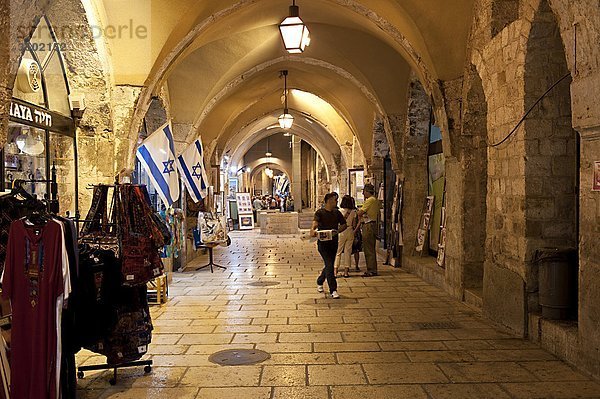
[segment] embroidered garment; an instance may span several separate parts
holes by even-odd
[[[160,258],[159,251],[170,239],[166,240],[169,228],[164,225],[159,225],[160,221],[154,214],[149,202],[149,197],[145,186],[125,184],[119,187],[118,214],[118,222],[120,227],[121,239],[123,284],[130,286],[135,286],[143,284],[161,275],[164,271],[164,267]]]
[[[11,397],[34,399],[56,399],[57,326],[56,311],[57,300],[64,292],[62,261],[62,231],[58,222],[48,221],[44,226],[28,226],[23,219],[11,223],[3,281],[3,297],[11,300],[12,308],[11,379]]]

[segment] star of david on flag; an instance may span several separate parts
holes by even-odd
[[[163,162],[164,167],[163,174],[170,174],[170,173],[175,171],[173,166],[174,162],[174,160],[169,160],[165,162]]]
[[[179,198],[179,179],[178,174],[174,166],[176,157],[175,155],[174,142],[170,121],[162,126],[146,138],[138,148],[136,155],[145,171],[146,171],[153,185],[163,202],[169,207]]]
[[[203,147],[201,141],[197,139],[180,155],[178,157],[178,167],[183,181],[190,195],[195,203],[206,197],[208,190],[208,179],[204,165],[203,152]]]

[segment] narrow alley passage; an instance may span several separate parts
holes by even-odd
[[[401,270],[380,265],[380,277],[363,278],[357,273],[346,279],[338,278],[341,299],[333,300],[317,292],[315,280],[322,263],[314,245],[293,236],[272,236],[234,232],[232,247],[215,249],[215,262],[228,267],[226,271],[193,270],[206,262],[206,257],[197,258],[183,273],[175,273],[167,305],[152,307],[154,334],[148,357],[155,361],[152,373],[145,375],[141,367],[120,371],[116,386],[108,384],[113,372],[88,372],[79,382],[79,396],[86,399],[109,398],[245,399],[294,398],[314,399],[393,398],[600,398],[600,386],[531,342],[515,338],[493,327],[474,310],[449,298],[444,292]],[[219,350],[244,348],[265,350],[272,356],[263,363],[247,366],[225,367],[210,363],[208,357]],[[100,363],[105,359],[82,350],[77,359],[79,366]]]

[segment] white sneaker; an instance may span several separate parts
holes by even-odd
[[[336,292],[338,291],[333,291],[331,294],[331,298],[334,299],[339,299],[340,297],[340,295]]]
[[[320,293],[324,292],[324,290],[323,285],[318,285],[317,287],[317,291]]]

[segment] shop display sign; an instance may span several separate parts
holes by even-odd
[[[236,193],[236,197],[238,210],[238,214],[251,214],[253,213],[251,200],[250,195],[249,193]]]
[[[253,229],[254,225],[254,221],[252,205],[251,200],[250,193],[236,193],[236,199],[238,211],[239,225],[241,230],[249,229]]]
[[[10,102],[9,115],[11,120],[17,122],[42,129],[70,133],[74,130],[72,120],[69,118],[35,105],[13,98]]]

